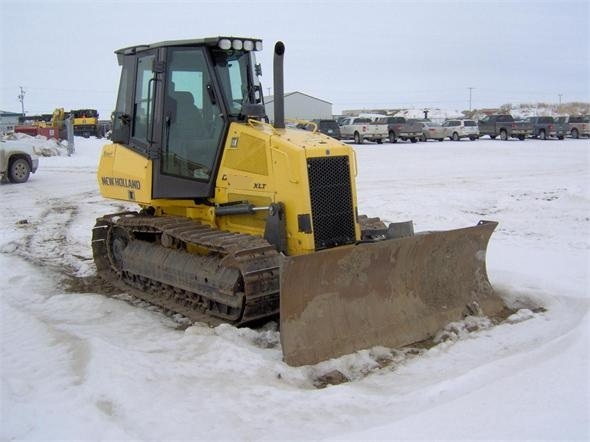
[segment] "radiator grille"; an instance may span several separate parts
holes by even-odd
[[[355,230],[354,213],[350,174],[349,160],[347,156],[312,158],[308,159],[308,170],[312,215],[313,230],[316,250],[333,247],[337,245],[355,242]]]

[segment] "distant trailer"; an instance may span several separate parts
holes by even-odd
[[[46,127],[24,126],[15,126],[14,133],[23,133],[28,135],[33,136],[41,135],[49,139],[51,138],[56,139],[62,139],[59,129],[52,127]]]
[[[38,134],[38,129],[40,128],[33,126],[15,126],[14,132],[17,133],[23,133],[32,136],[37,136]]]

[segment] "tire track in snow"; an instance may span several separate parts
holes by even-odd
[[[74,195],[67,199],[49,198],[45,192],[39,191],[32,207],[45,207],[42,211],[30,218],[16,221],[17,228],[22,229],[24,233],[21,237],[6,244],[0,249],[0,253],[19,256],[36,267],[44,269],[56,275],[58,283],[69,292],[90,292],[106,294],[111,294],[115,292],[110,286],[106,286],[93,272],[91,276],[78,276],[79,271],[88,267],[94,267],[90,242],[92,225],[88,226],[86,238],[81,238],[74,232],[77,227],[81,226],[80,218],[86,213],[82,205],[95,203],[96,192],[85,192]]]

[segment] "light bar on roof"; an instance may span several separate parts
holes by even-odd
[[[221,38],[218,42],[218,47],[223,50],[228,50],[232,49],[236,50],[255,51],[262,51],[262,40],[253,40],[233,38]]]

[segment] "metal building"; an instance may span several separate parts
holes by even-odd
[[[326,101],[297,91],[284,94],[285,110],[285,119],[302,120],[325,119],[332,119],[332,103]],[[268,96],[264,98],[265,102],[266,112],[271,122],[274,120],[274,96]]]
[[[19,118],[23,115],[20,113],[12,112],[0,111],[0,134],[11,133],[9,132],[14,132],[15,126],[19,125]]]

